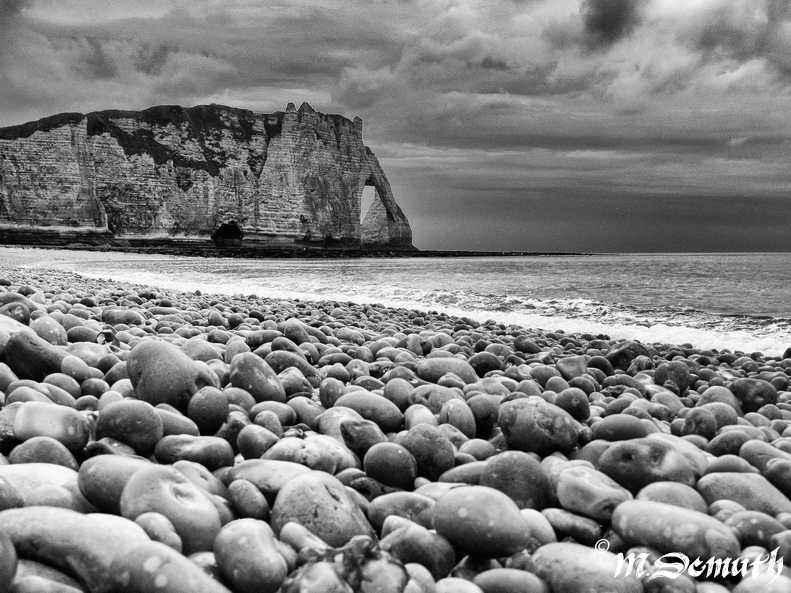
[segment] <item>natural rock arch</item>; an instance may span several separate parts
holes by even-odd
[[[243,245],[248,250],[348,248],[413,250],[411,229],[373,152],[364,145],[362,120],[318,113],[305,103],[298,110],[291,102],[284,111],[266,114],[216,105],[192,107],[161,106],[139,111],[108,111],[67,114],[0,130],[0,229],[7,242],[27,242],[31,236],[41,243],[71,241],[75,236],[106,244],[127,246],[168,245]],[[374,186],[373,206],[364,214],[359,211],[363,187]]]
[[[411,247],[411,231],[400,208],[395,202],[390,185],[377,163],[375,164],[381,171],[374,171],[365,181],[364,186],[374,186],[374,197],[373,202],[365,215],[361,224],[361,245],[366,246],[380,246],[384,245],[398,249]]]

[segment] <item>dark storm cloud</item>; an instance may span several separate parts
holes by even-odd
[[[3,0],[0,4],[0,27],[1,27],[10,22],[16,15],[20,13],[23,8],[30,3],[30,0]]]
[[[31,3],[31,0],[0,0],[0,48],[5,48],[12,41],[11,36],[17,25],[17,20],[22,10]],[[4,51],[0,52],[0,61],[2,61]]]
[[[704,6],[693,16],[691,25],[683,30],[682,39],[706,56],[707,60],[716,62],[725,58],[743,63],[750,60],[763,59],[772,71],[784,78],[791,79],[791,4],[786,0],[732,0],[728,2],[716,2]]]
[[[157,76],[161,74],[163,68],[168,59],[170,53],[175,50],[165,43],[155,44],[143,43],[137,49],[134,64],[135,69],[146,74]]]
[[[605,48],[612,45],[633,31],[640,21],[640,10],[641,0],[583,0],[582,15],[587,43],[590,47],[599,48]]]
[[[506,71],[510,71],[508,64],[505,60],[491,57],[492,56],[486,56],[480,63],[480,67],[491,70]]]
[[[116,76],[118,72],[118,68],[116,63],[112,56],[107,53],[103,44],[100,40],[88,38],[83,41],[78,62],[75,66],[76,70],[89,79],[110,79]]]
[[[267,112],[308,101],[316,110],[364,118],[365,141],[381,159],[399,202],[412,221],[417,247],[446,248],[575,249],[635,248],[623,237],[639,237],[657,247],[674,233],[661,214],[672,213],[689,249],[696,233],[722,245],[737,233],[740,218],[754,227],[771,206],[791,212],[783,200],[791,195],[788,151],[791,146],[791,4],[786,0],[469,0],[275,0],[265,3],[248,0],[136,0],[0,0],[0,125],[10,125],[60,112],[116,108],[137,109],[165,103],[191,104],[220,103]],[[756,213],[735,215],[739,200],[756,200]]]

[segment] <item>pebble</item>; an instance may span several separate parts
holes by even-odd
[[[356,390],[342,396],[335,402],[334,406],[350,408],[360,414],[363,419],[369,420],[377,424],[384,433],[397,431],[402,427],[404,419],[403,415],[396,405],[383,396],[373,394],[364,390]]]
[[[555,451],[568,452],[576,445],[579,434],[578,424],[568,412],[541,399],[519,398],[501,405],[498,417],[498,424],[509,447],[526,452],[533,452],[543,456]]]
[[[651,483],[644,487],[636,494],[635,499],[659,502],[664,502],[679,507],[697,511],[702,513],[706,513],[708,509],[708,505],[705,499],[693,488],[687,485],[677,482],[670,482],[660,481]]]
[[[69,450],[66,446],[59,441],[47,436],[36,436],[25,441],[13,449],[8,457],[10,463],[15,464],[38,463],[48,463],[60,465],[66,467],[75,471],[79,471],[79,465],[73,454]]]
[[[368,506],[368,518],[375,531],[381,531],[387,517],[401,517],[414,522],[428,529],[433,529],[433,518],[436,499],[417,492],[392,492],[376,497]]]
[[[252,395],[256,402],[271,401],[285,403],[286,399],[285,389],[274,371],[267,363],[254,353],[244,352],[232,358],[229,372],[230,384],[235,387],[243,389]]]
[[[752,557],[776,548],[791,557],[791,480],[789,360],[779,357],[548,332],[374,305],[273,301],[256,297],[188,294],[86,279],[64,273],[3,268],[0,298],[0,527],[15,523],[10,545],[21,558],[12,568],[6,543],[0,540],[0,589],[11,574],[16,590],[43,586],[54,573],[29,573],[29,541],[51,566],[80,553],[84,564],[64,586],[93,591],[304,591],[360,589],[361,578],[382,592],[463,591],[553,593],[571,591],[722,592],[722,586],[686,577],[664,582],[614,577],[614,555],[592,549],[603,538],[616,552],[649,545],[653,551]],[[726,583],[735,591],[762,591],[767,579],[760,575]],[[36,503],[36,514],[12,515]],[[770,586],[788,588],[783,575]]]
[[[89,426],[84,416],[72,408],[44,403],[30,401],[20,405],[14,416],[12,429],[14,438],[23,442],[29,439],[42,436],[51,438],[61,443],[71,452],[78,452],[86,446],[90,437]]]
[[[613,445],[603,452],[599,458],[596,468],[635,494],[648,484],[660,481],[673,481],[691,486],[695,486],[695,472],[690,462],[679,450],[669,443],[658,439],[642,438],[621,441]]]
[[[386,485],[407,490],[412,488],[418,472],[417,462],[412,454],[405,448],[395,443],[382,442],[374,445],[365,453],[363,464],[363,471],[370,477]]]
[[[110,567],[108,583],[116,593],[136,593],[142,591],[165,591],[169,593],[189,593],[195,591],[210,593],[230,593],[230,591],[188,558],[162,543],[153,541],[135,544],[115,557]]]
[[[133,448],[138,455],[148,457],[152,455],[157,444],[164,437],[164,427],[162,419],[153,406],[143,401],[129,399],[115,402],[104,407],[98,419],[95,430],[95,436],[97,440],[107,437],[121,442]]]
[[[61,372],[61,363],[66,356],[65,352],[55,347],[32,331],[27,330],[17,331],[10,336],[6,342],[4,348],[5,362],[16,376],[22,379],[29,379],[41,381],[51,374]]]
[[[616,575],[617,567],[617,559],[615,554],[605,551],[597,551],[592,548],[575,543],[559,542],[544,545],[533,554],[532,560],[535,567],[535,574],[546,582],[551,592],[576,593],[642,593],[643,585],[635,575]]]
[[[165,436],[158,441],[155,447],[154,454],[159,463],[170,464],[180,460],[186,460],[198,462],[211,471],[224,467],[230,467],[234,465],[234,452],[228,441],[222,438],[213,436],[195,436],[186,434]]]
[[[262,459],[284,461],[302,464],[311,469],[323,471],[333,475],[346,469],[360,467],[360,459],[335,439],[325,435],[311,435],[304,438],[294,437],[283,437],[262,455]]]
[[[615,509],[612,518],[612,526],[616,533],[629,545],[645,546],[655,549],[662,554],[681,553],[691,558],[701,558],[705,561],[712,557],[721,558],[737,558],[741,549],[739,542],[732,529],[707,514],[665,503],[645,500],[625,501]]]
[[[610,521],[614,509],[622,503],[633,498],[630,492],[606,475],[594,469],[582,466],[563,469],[558,476],[556,490],[558,502],[566,510],[579,513],[605,523]]]
[[[535,509],[540,510],[551,504],[555,497],[553,488],[541,465],[535,458],[528,454],[520,451],[505,451],[487,459],[486,464],[480,478],[480,485],[497,489],[508,495],[517,505],[521,509]]]
[[[234,591],[242,593],[274,593],[278,590],[288,574],[288,564],[278,550],[276,537],[270,526],[264,521],[248,518],[232,521],[223,527],[215,539],[213,548],[220,574]]]
[[[784,495],[764,477],[759,475],[740,473],[710,473],[700,479],[695,486],[708,504],[718,500],[726,499],[739,503],[746,509],[764,512],[772,516],[785,512],[791,512],[791,501]]]
[[[363,535],[374,536],[373,529],[360,508],[342,484],[330,474],[318,470],[298,475],[287,481],[279,491],[272,509],[271,524],[275,533],[279,533],[285,524],[292,521],[304,526],[312,533],[331,546],[339,547],[348,543],[353,537]]]
[[[177,409],[185,408],[191,395],[197,391],[198,369],[190,358],[175,346],[164,341],[146,340],[138,343],[131,351],[127,360],[127,368],[136,398],[154,406],[161,403],[167,404]]]
[[[436,531],[464,553],[479,557],[494,558],[510,555],[526,547],[529,535],[528,525],[514,502],[505,494],[495,489],[482,486],[464,486],[450,490],[438,499],[433,514],[433,524]]]
[[[452,544],[441,535],[413,522],[406,520],[405,526],[397,528],[383,536],[380,544],[382,549],[404,564],[419,563],[429,570],[433,579],[438,580],[449,574],[456,563],[456,553]]]
[[[409,429],[403,440],[402,446],[412,454],[417,462],[418,474],[432,481],[436,481],[444,472],[452,468],[455,463],[454,449],[452,444],[441,432],[437,427],[426,424],[419,424]]]
[[[120,498],[120,511],[122,516],[133,521],[142,514],[150,512],[158,512],[167,518],[173,525],[182,542],[185,554],[211,550],[221,527],[220,515],[206,492],[198,487],[180,472],[172,467],[150,464],[135,472],[127,481]]]
[[[127,556],[130,547],[147,541],[148,537],[143,529],[131,521],[114,515],[84,514],[73,510],[48,506],[36,506],[0,511],[0,531],[10,539],[20,556],[24,554],[37,561],[68,571],[91,592],[106,593],[114,591],[113,580],[115,573],[112,565],[117,558]]]

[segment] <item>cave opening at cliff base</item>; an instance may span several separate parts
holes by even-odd
[[[211,235],[211,239],[217,248],[233,247],[237,247],[241,246],[242,241],[244,234],[236,222],[232,220],[219,226],[215,233]]]

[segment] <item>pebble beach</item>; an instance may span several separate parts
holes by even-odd
[[[542,330],[421,310],[335,300],[313,301],[181,291],[92,278],[43,266],[37,250],[13,250],[0,266],[0,592],[165,592],[600,593],[791,592],[791,350],[777,355]],[[639,570],[626,571],[624,557],[644,558]],[[659,571],[671,554],[679,571]]]

